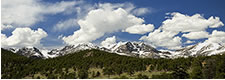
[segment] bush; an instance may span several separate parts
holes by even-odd
[[[78,71],[78,78],[80,79],[84,79],[88,78],[88,71],[83,69],[82,69]]]
[[[148,79],[148,76],[146,75],[138,74],[137,79]]]

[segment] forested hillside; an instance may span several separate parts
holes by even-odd
[[[68,79],[79,78],[135,78],[139,78],[137,79],[146,78],[144,79],[151,78],[155,78],[159,79],[168,78],[225,78],[225,54],[221,55],[207,56],[191,57],[187,58],[167,59],[161,59],[141,58],[122,56],[117,54],[104,52],[105,51],[93,50],[87,50],[74,53],[59,57],[46,59],[30,58],[25,57],[11,52],[3,49],[1,49],[1,69],[2,67],[1,75],[2,73],[1,79],[14,79],[29,78],[27,79],[36,78],[61,79],[70,78]]]

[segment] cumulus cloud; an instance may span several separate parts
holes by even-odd
[[[157,47],[162,47],[170,49],[177,49],[181,48],[181,38],[179,36],[173,37],[177,34],[176,32],[168,31],[163,31],[159,29],[158,29],[153,32],[148,34],[148,36],[143,36],[139,39],[142,40],[153,45]]]
[[[68,29],[72,27],[78,26],[77,21],[77,19],[69,19],[67,20],[58,22],[53,28],[54,31],[63,31]]]
[[[217,40],[220,39],[224,39],[221,37],[216,39],[215,37],[209,36],[208,32],[204,31],[208,28],[217,28],[225,25],[221,22],[219,17],[215,17],[211,16],[210,18],[206,19],[201,15],[200,14],[196,14],[191,16],[186,15],[176,12],[172,13],[167,13],[167,15],[168,15],[172,15],[169,17],[167,16],[168,20],[167,18],[160,27],[160,28],[148,34],[150,35],[146,36],[143,36],[139,39],[154,45],[157,47],[162,47],[170,49],[177,49],[182,48],[182,38],[177,34],[179,33],[184,35],[181,36],[188,38],[189,39],[198,39],[211,37],[207,40],[210,41],[217,42],[222,40]],[[186,42],[189,43],[190,43],[190,41]],[[188,34],[183,34],[185,33],[187,33]],[[216,34],[216,32],[213,33]],[[221,32],[220,34],[222,34]]]
[[[62,1],[54,4],[48,3],[45,4],[38,0],[3,0],[2,3],[2,26],[1,30],[7,29],[8,28],[25,27],[30,26],[36,23],[36,22],[43,21],[44,17],[44,15],[49,14],[66,13],[66,12],[69,13],[68,11],[72,11],[72,7],[76,5],[79,2],[71,1]]]
[[[84,19],[79,20],[78,23],[80,25],[80,29],[74,32],[74,34],[66,37],[61,38],[68,44],[73,44],[90,42],[97,39],[101,37],[106,33],[110,33],[119,31],[124,30],[127,28],[137,26],[137,25],[140,26],[144,25],[144,20],[133,15],[127,12],[125,9],[121,8],[114,8],[116,7],[111,5],[113,4],[98,4],[101,6],[97,9],[91,10]]]
[[[188,40],[184,43],[186,44],[190,44],[196,42],[194,41]]]
[[[191,32],[187,34],[183,34],[182,36],[187,38],[190,39],[197,39],[208,38],[209,36],[208,32],[202,31],[198,31],[200,32]]]
[[[208,40],[205,41],[208,42],[219,43],[225,45],[225,32],[224,31],[220,31],[214,30],[208,39]]]
[[[225,25],[220,21],[219,17],[210,17],[209,19],[205,19],[202,15],[198,14],[196,14],[192,16],[185,15],[180,13],[175,12],[170,14],[171,16],[171,17],[164,21],[163,22],[162,28],[165,30],[171,31],[182,32],[190,32],[205,31],[208,27],[213,28],[215,28],[220,27]]]
[[[29,28],[16,28],[12,33],[12,35],[8,37],[4,34],[1,34],[1,46],[4,47],[16,47],[18,48],[26,46],[37,46],[35,47],[41,46],[40,41],[43,38],[47,36],[47,33],[43,30],[40,28],[39,28],[36,30],[32,30]]]
[[[101,8],[105,8],[103,9],[108,8],[114,9],[121,8],[122,8],[127,12],[129,13],[133,11],[136,7],[137,6],[135,6],[131,3],[114,3],[116,4],[107,3],[101,4],[101,3],[95,6],[96,9]]]
[[[97,6],[93,5],[87,3],[81,2],[78,4],[83,6],[81,7],[79,6],[73,7],[73,10],[65,10],[68,11],[76,11],[76,13],[75,17],[63,20],[60,21],[56,23],[57,24],[53,26],[53,30],[56,31],[64,31],[74,27],[78,28],[76,27],[80,26],[78,24],[78,20],[82,19],[86,16],[88,12],[96,8],[96,7]]]
[[[105,40],[101,42],[101,46],[108,48],[109,46],[116,43],[116,37],[114,36],[110,37],[109,37],[105,39]]]
[[[62,34],[58,36],[57,39],[62,39],[63,35]]]
[[[133,14],[138,16],[143,15],[150,12],[151,11],[147,8],[136,8],[138,9],[134,9],[132,13],[133,13]]]
[[[146,8],[142,7],[138,8],[134,5],[131,3],[118,3],[114,4],[108,3],[103,3],[105,4],[100,4],[97,6],[95,7],[98,8],[99,7],[104,8],[108,7],[109,9],[109,7],[114,9],[118,8],[122,8],[128,12],[128,13],[132,13],[134,15],[139,16],[144,15],[151,12],[152,11],[148,8]]]
[[[219,17],[215,17],[211,16],[208,20],[209,24],[209,27],[212,28],[217,28],[223,26],[224,26],[223,22],[219,20],[221,19]]]
[[[143,15],[151,11],[147,8],[136,8],[136,6],[135,6],[131,3],[114,3],[116,4],[107,3],[95,5],[93,5],[86,3],[87,4],[82,4],[82,7],[75,7],[74,9],[77,11],[76,16],[75,18],[70,19],[63,21],[59,21],[56,26],[55,25],[53,29],[57,31],[61,30],[65,30],[69,28],[69,27],[73,27],[78,25],[77,23],[78,20],[83,19],[88,15],[87,12],[88,14],[91,10],[100,9],[98,8],[107,9],[111,8],[109,9],[114,10],[120,8],[121,8],[127,12],[128,13],[130,13],[136,15]],[[77,22],[72,23],[69,23],[73,25],[65,24],[71,22],[72,19],[76,21]],[[75,24],[77,25],[74,25]]]
[[[49,14],[53,14],[62,13],[63,12],[65,14],[70,14],[74,12],[75,10],[73,9],[77,7],[74,7],[83,3],[82,1],[62,1],[60,2],[46,4],[42,4],[40,5],[44,5],[45,11],[44,9],[41,13]]]
[[[135,25],[131,27],[126,28],[125,31],[126,32],[130,33],[131,34],[144,34],[148,32],[153,31],[154,27],[154,25],[150,24],[146,25],[144,24],[142,25]]]

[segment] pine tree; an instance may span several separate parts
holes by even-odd
[[[203,71],[203,77],[207,79],[210,79],[215,78],[216,74],[216,61],[213,59],[209,59],[204,62],[206,62],[203,66],[202,73]]]
[[[201,68],[202,68],[201,65],[201,61],[197,58],[193,60],[195,61],[192,62],[191,68],[192,68],[191,78],[195,79],[199,79],[203,78]]]
[[[82,69],[78,71],[78,78],[80,79],[84,79],[88,78],[88,71],[84,69]]]

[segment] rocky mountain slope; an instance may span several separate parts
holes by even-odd
[[[63,47],[65,48],[59,49],[54,49],[47,53],[51,56],[61,56],[71,53],[77,52],[82,50],[93,49],[99,49],[99,47],[94,45],[91,43],[81,43],[83,44],[74,45],[70,45]]]
[[[203,42],[205,43],[199,43],[194,45],[188,46],[185,48],[178,50],[177,50],[173,52],[170,52],[174,54],[174,57],[181,57],[196,56],[209,56],[222,53],[223,52],[225,52],[225,46],[222,45],[217,43]]]
[[[40,50],[35,47],[22,47],[24,48],[16,49],[11,48],[7,49],[9,50],[20,55],[21,55],[34,58],[45,58],[45,56],[40,52],[42,51],[38,51]]]
[[[146,44],[142,42],[119,42],[121,43],[111,45],[111,47],[108,47],[109,52],[116,53],[122,55],[133,56],[137,57],[150,58],[157,58],[161,57],[157,55],[160,53],[162,53],[151,46]]]
[[[96,49],[112,53],[115,53],[121,55],[137,57],[144,58],[176,58],[180,57],[199,56],[209,56],[217,54],[220,54],[221,52],[225,52],[225,48],[223,45],[216,43],[198,43],[198,44],[185,47],[185,48],[174,51],[160,51],[149,45],[142,42],[118,42],[120,43],[110,45],[107,47],[100,47],[95,45],[91,43],[85,43],[74,45],[69,45],[64,47],[60,49],[54,49],[50,51],[43,50],[39,51],[37,48],[33,47],[26,48],[26,47],[19,49],[14,49],[10,48],[9,50],[15,53],[29,57],[46,58],[51,58],[68,54],[81,51],[82,50],[92,49]]]

